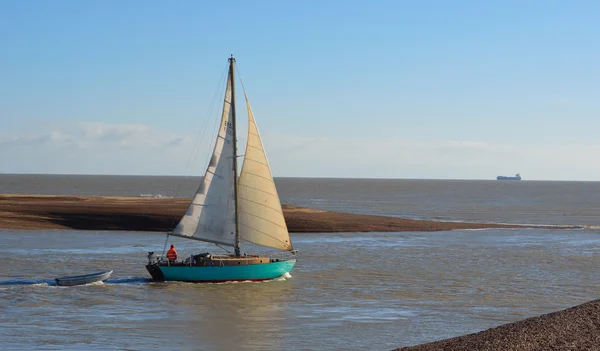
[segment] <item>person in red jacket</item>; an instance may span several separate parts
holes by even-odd
[[[171,262],[175,262],[177,259],[178,255],[176,250],[174,247],[174,245],[171,245],[166,255],[167,259]]]

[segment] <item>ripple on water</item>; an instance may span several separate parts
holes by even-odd
[[[81,349],[93,349],[92,345],[103,345],[105,349],[156,349],[164,346],[164,340],[177,340],[183,349],[247,349],[278,350],[286,348],[327,349],[389,349],[474,332],[508,322],[570,306],[595,298],[596,290],[592,283],[600,278],[595,269],[593,252],[600,248],[600,235],[583,231],[565,234],[544,230],[512,231],[487,230],[429,233],[357,233],[293,235],[294,244],[300,251],[297,264],[291,274],[277,281],[258,283],[195,284],[174,282],[162,283],[151,282],[145,268],[146,252],[162,248],[163,239],[155,246],[143,244],[157,239],[142,233],[60,232],[59,239],[46,235],[26,234],[19,243],[22,254],[0,266],[0,307],[2,311],[0,337],[8,348],[35,348],[41,345],[54,345],[64,350],[78,344]],[[102,284],[73,287],[56,287],[53,278],[103,270],[114,269],[112,277]],[[195,246],[174,240],[183,255],[190,253]],[[17,232],[0,231],[0,235],[19,237]]]

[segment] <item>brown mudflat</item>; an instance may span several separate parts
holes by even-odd
[[[600,350],[600,300],[595,300],[567,309],[535,317],[489,329],[481,332],[430,343],[411,347],[407,347],[396,349],[406,351],[431,351],[435,350],[452,351],[498,351],[579,350]]]
[[[169,199],[163,198],[76,196],[38,195],[6,195],[0,195],[0,228],[11,229],[59,229],[104,230],[163,231],[171,231],[189,206],[190,199],[184,198]],[[527,226],[486,223],[467,223],[415,220],[391,217],[353,214],[320,210],[284,205],[283,212],[290,232],[320,233],[327,232],[388,232],[411,231],[440,231],[460,229],[507,228],[525,227],[530,228],[541,226]]]

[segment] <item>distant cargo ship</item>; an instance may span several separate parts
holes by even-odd
[[[520,174],[517,173],[514,177],[508,176],[497,176],[497,180],[521,180],[521,178]]]

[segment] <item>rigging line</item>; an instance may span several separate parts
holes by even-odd
[[[251,111],[252,110],[249,104],[248,98],[245,89],[241,75],[239,72],[239,65],[236,64],[235,68],[238,74],[237,73],[238,78],[240,81],[248,109]],[[253,115],[254,122],[257,132],[256,134],[260,140],[260,141],[262,148],[261,152],[262,151],[267,162],[266,165],[269,166],[266,154],[264,151],[264,145],[262,140],[260,137],[260,132],[258,132],[258,127],[255,119]],[[273,177],[272,173],[269,167],[269,172],[271,175],[271,177]],[[274,179],[273,182],[274,184]]]
[[[224,83],[222,78],[226,71],[221,74],[221,78],[214,93],[210,103],[209,108],[201,124],[204,127],[201,127],[196,136],[192,151],[189,156],[184,169],[183,176],[189,176],[188,171],[191,173],[191,168],[192,160],[196,158],[198,151],[203,140],[205,132],[207,128],[209,116],[211,115],[217,100],[219,93],[222,89]],[[180,184],[178,184],[175,193],[175,197],[179,196]]]
[[[247,243],[251,244],[251,248],[247,251],[251,252],[255,252],[260,255],[262,256],[259,249],[257,249],[257,244],[253,243],[254,242],[247,241],[243,239],[241,240]]]
[[[223,77],[227,72],[226,68],[221,74],[221,78],[214,93],[210,104],[203,121],[201,125],[204,126],[198,132],[196,136],[196,140],[194,141],[194,145],[186,163],[186,165],[183,171],[183,176],[187,177],[191,176],[192,170],[192,165],[193,161],[197,156],[201,146],[204,139],[204,135],[208,126],[208,121],[217,102],[219,96],[219,92],[222,91],[224,82]],[[179,191],[181,188],[181,183],[178,182],[176,187],[174,196],[175,198],[179,197]],[[173,217],[173,228],[177,225],[178,221],[177,217]],[[198,190],[196,190],[191,198],[193,199]],[[197,189],[198,189],[203,184],[200,184]],[[206,161],[210,163],[210,160]],[[204,182],[204,179],[201,180]]]
[[[223,91],[222,99],[224,102],[227,91],[227,89],[228,79],[223,79],[228,73],[228,64],[227,66],[223,73],[221,77],[222,84],[219,91]],[[221,116],[217,113],[216,117],[214,120],[213,130],[212,135],[217,134],[218,137],[218,132],[217,132],[220,127]],[[207,169],[210,162],[210,158],[209,157],[206,161],[205,167],[203,168]],[[225,86],[225,89],[223,89],[223,86]]]
[[[239,71],[239,64],[236,64],[235,67],[237,74],[237,76],[239,80],[242,87],[243,93],[244,91],[244,96],[247,97],[247,96],[244,85],[242,80],[241,75]]]
[[[242,87],[242,90],[244,94],[244,99],[245,97],[247,107],[249,107],[248,99],[244,84],[243,83],[243,79],[242,81],[241,75],[239,71],[239,65],[236,65],[235,68],[237,72],[237,76],[239,80]],[[261,142],[262,144],[262,141]]]
[[[192,164],[194,159],[196,159],[197,155],[199,152],[208,124],[207,122],[213,110],[217,104],[218,99],[223,88],[227,84],[227,80],[223,79],[227,72],[226,68],[221,75],[219,84],[214,94],[208,111],[205,117],[206,123],[202,123],[203,127],[198,134],[193,148],[184,173],[187,174],[188,170],[191,173]],[[213,133],[215,129],[219,117],[217,113],[214,124],[213,129]]]
[[[213,244],[225,251],[229,254],[231,254],[231,252],[225,248],[220,245],[216,243]]]
[[[165,242],[161,256],[164,256],[165,254],[166,248],[167,246],[170,233],[168,231],[166,237]]]
[[[211,103],[202,123],[203,128],[200,129],[196,137],[192,151],[186,163],[186,166],[183,173],[184,177],[187,177],[191,175],[191,170],[192,160],[196,158],[203,140],[204,139],[204,135],[208,125],[209,116],[211,115],[217,100],[219,93],[222,89],[224,83],[222,78],[226,74],[227,70],[226,68],[221,75],[221,78],[212,98]],[[181,189],[181,183],[178,182],[175,191],[174,196],[175,198],[179,197],[180,187]],[[178,219],[174,217],[173,222],[173,228],[177,223]]]

